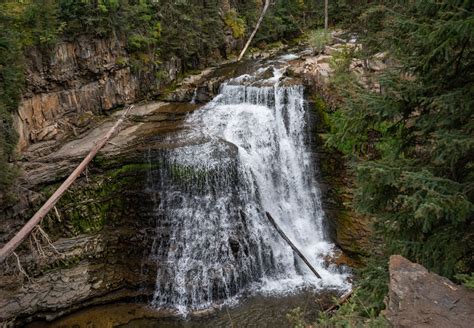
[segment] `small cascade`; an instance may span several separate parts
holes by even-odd
[[[162,308],[171,308],[185,314],[189,311],[206,308],[229,300],[243,292],[286,293],[306,288],[349,288],[346,275],[338,268],[325,262],[325,257],[332,255],[333,246],[325,235],[324,218],[315,171],[314,161],[309,150],[307,130],[308,119],[301,85],[280,86],[281,69],[274,69],[273,77],[262,81],[248,75],[237,78],[222,86],[218,96],[186,119],[191,131],[185,136],[194,143],[168,150],[159,156],[159,169],[150,173],[149,192],[160,195],[156,203],[156,237],[151,254],[157,265],[156,287],[152,305]],[[270,212],[276,221],[322,276],[321,280],[317,279],[272,227],[265,216],[265,211]]]
[[[198,91],[197,87],[196,87],[193,92],[192,99],[191,97],[190,103],[192,104],[196,104],[197,94],[197,89]]]

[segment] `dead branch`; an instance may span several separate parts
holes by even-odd
[[[118,130],[133,106],[129,106],[120,118],[107,133],[103,138],[99,140],[89,153],[71,174],[38,211],[34,215],[23,227],[0,251],[0,263],[4,262],[7,257],[14,252],[14,251],[27,237],[32,231],[55,205],[62,196],[85,169],[97,153]]]
[[[289,245],[293,250],[303,261],[315,275],[317,278],[322,279],[318,272],[315,269],[301,252],[291,241],[281,229],[277,224],[271,215],[267,212],[266,211],[266,215],[269,220],[272,224],[276,230],[281,236]]]
[[[324,7],[324,28],[327,32],[328,26],[328,0],[325,0]]]
[[[56,206],[54,206],[55,213],[57,217],[59,222],[61,222],[61,217],[59,212]]]
[[[342,295],[338,301],[323,312],[327,313],[330,312],[337,308],[343,304],[347,301],[348,301],[351,296],[353,292],[353,290],[350,290],[350,291]]]
[[[245,53],[261,24],[266,13],[270,4],[270,0],[266,0],[263,9],[255,27],[255,28],[249,38],[243,49],[240,54],[237,60],[238,61],[240,61]]]

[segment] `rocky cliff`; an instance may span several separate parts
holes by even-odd
[[[130,55],[126,49],[125,41],[113,38],[101,39],[91,39],[87,37],[81,37],[72,42],[59,42],[53,49],[46,51],[34,48],[29,51],[27,58],[28,62],[26,75],[27,83],[18,111],[14,116],[15,127],[19,135],[18,149],[23,152],[32,144],[53,140],[63,140],[72,135],[76,136],[92,125],[95,115],[105,115],[115,108],[147,98],[153,98],[164,94],[166,85],[179,83],[178,78],[184,74],[182,61],[175,57],[160,65],[145,65],[141,67],[132,67]],[[203,67],[211,62],[219,59],[218,55],[212,59],[206,58],[197,63],[198,67]],[[238,46],[234,41],[227,46]]]
[[[56,206],[55,211],[43,220],[42,225],[52,243],[45,236],[41,230],[35,230],[29,238],[17,251],[21,265],[21,270],[14,256],[10,257],[0,275],[0,320],[11,320],[17,324],[37,318],[50,319],[84,306],[122,299],[147,298],[153,291],[156,265],[149,265],[147,253],[151,248],[155,234],[153,212],[155,195],[143,196],[147,187],[147,176],[153,167],[150,163],[150,157],[159,158],[161,149],[174,146],[161,140],[179,129],[179,125],[186,114],[197,106],[159,103],[135,107],[133,114],[121,133],[110,142],[88,168],[87,173],[80,178]],[[56,151],[41,155],[40,151],[24,152],[30,159],[21,164],[23,171],[29,173],[22,183],[29,188],[24,192],[24,203],[6,213],[1,225],[2,241],[10,238],[31,214],[59,184],[87,153],[99,136],[103,135],[113,123],[115,116],[75,139],[60,145]]]
[[[63,139],[67,137],[69,133],[80,133],[83,128],[87,126],[91,117],[100,114],[138,99],[139,95],[144,95],[140,91],[140,84],[147,81],[141,81],[131,71],[123,41],[110,39],[91,39],[84,37],[72,42],[62,42],[46,53],[35,48],[28,52],[27,86],[18,110],[14,117],[15,127],[19,134],[18,148],[23,151],[30,145],[38,142]]]
[[[121,133],[109,143],[74,186],[42,224],[53,245],[39,229],[17,251],[20,267],[15,256],[10,257],[0,273],[0,321],[22,323],[38,317],[51,318],[84,306],[120,299],[147,297],[153,291],[155,266],[147,266],[146,251],[151,248],[154,222],[151,218],[154,204],[141,196],[146,187],[146,179],[150,168],[147,156],[159,157],[159,149],[173,146],[163,142],[164,137],[178,130],[185,115],[197,107],[188,103],[194,95],[196,102],[208,101],[226,75],[207,69],[198,74],[186,77],[181,59],[173,58],[159,66],[149,65],[136,68],[123,40],[111,38],[95,39],[81,37],[73,41],[60,42],[50,50],[31,48],[27,54],[26,87],[18,111],[14,116],[15,127],[19,135],[17,154],[20,175],[15,186],[19,198],[14,207],[1,204],[0,243],[4,243],[13,236],[87,153],[97,139],[106,132],[120,114],[118,110],[126,104],[137,103],[146,99],[161,98],[174,103],[158,102],[136,107]],[[212,58],[204,58],[192,64],[199,68],[222,59],[217,55]],[[240,44],[233,41],[226,45],[230,51]]]

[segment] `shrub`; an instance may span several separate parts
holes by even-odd
[[[240,38],[244,36],[245,35],[246,27],[245,21],[241,18],[238,15],[235,9],[231,9],[233,10],[228,11],[225,16],[224,19],[226,26],[230,28],[232,32],[233,37],[236,38]]]
[[[331,34],[327,31],[323,29],[319,29],[317,30],[313,30],[308,33],[308,41],[313,50],[318,53],[323,51],[325,46],[330,42],[331,38]]]

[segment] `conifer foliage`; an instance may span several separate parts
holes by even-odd
[[[449,278],[457,273],[473,271],[474,232],[473,228],[474,164],[473,112],[474,108],[474,15],[472,1],[453,0],[449,1],[389,1],[382,5],[373,5],[361,16],[362,42],[366,47],[363,56],[368,57],[381,50],[388,50],[392,63],[391,67],[375,79],[380,85],[380,92],[369,91],[356,82],[346,70],[340,70],[335,82],[345,100],[340,111],[333,116],[334,128],[329,142],[354,158],[359,190],[357,197],[360,210],[379,218],[378,225],[385,234],[390,252],[400,253]]]

